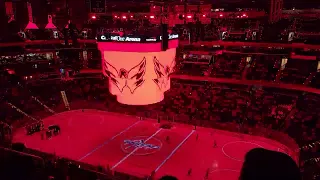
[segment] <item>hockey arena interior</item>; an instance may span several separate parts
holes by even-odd
[[[9,180],[210,180],[320,180],[320,3],[310,0],[265,0],[160,1],[50,0],[0,1],[0,85],[0,179]]]

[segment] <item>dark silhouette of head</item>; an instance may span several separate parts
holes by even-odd
[[[168,175],[166,175],[162,177],[158,180],[178,180],[176,177]]]
[[[300,172],[297,165],[291,157],[285,154],[280,152],[272,151],[261,148],[256,148],[251,150],[246,154],[244,163],[243,164],[240,175],[239,180],[301,180]]]

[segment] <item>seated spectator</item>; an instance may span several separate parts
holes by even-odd
[[[285,154],[280,152],[272,151],[261,148],[256,148],[251,150],[246,154],[245,158],[239,179],[242,180],[301,180],[300,173],[299,169],[295,162],[289,156]]]
[[[161,176],[160,180],[179,180],[177,178],[172,176],[167,175],[162,177]]]

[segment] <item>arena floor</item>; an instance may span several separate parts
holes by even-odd
[[[177,124],[171,129],[160,129],[159,124],[152,120],[139,120],[139,118],[95,110],[77,110],[60,113],[44,119],[45,127],[57,124],[61,126],[61,134],[48,140],[41,140],[40,132],[31,136],[27,136],[25,130],[21,129],[16,132],[14,136],[14,142],[21,142],[25,143],[26,147],[50,153],[56,153],[57,156],[65,157],[94,165],[110,166],[114,170],[142,177],[149,175],[152,171],[156,171],[156,177],[160,177],[166,174],[174,175],[181,180],[199,180],[204,179],[207,171],[210,171],[208,179],[221,180],[237,180],[241,168],[245,153],[251,149],[257,147],[263,147],[271,150],[284,151],[285,147],[274,141],[262,138],[206,128],[197,127],[194,131],[194,127]],[[190,176],[186,175],[191,167],[192,171]],[[214,140],[218,145],[214,148]]]

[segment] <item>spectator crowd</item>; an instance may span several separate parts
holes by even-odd
[[[224,129],[241,133],[248,133],[255,134],[259,132],[261,136],[272,137],[272,132],[277,131],[287,134],[295,140],[301,148],[295,151],[301,151],[300,162],[301,169],[306,176],[315,176],[313,173],[319,166],[316,161],[312,161],[312,159],[319,157],[319,144],[314,144],[320,135],[319,130],[320,125],[319,118],[319,95],[296,91],[291,91],[274,88],[265,88],[253,86],[239,85],[234,85],[219,83],[187,80],[172,79],[171,89],[166,93],[164,101],[157,104],[144,106],[132,106],[119,104],[113,96],[108,93],[107,79],[103,78],[83,79],[81,78],[68,81],[52,80],[40,82],[30,82],[27,84],[21,84],[10,88],[4,93],[2,97],[6,98],[1,105],[3,109],[1,116],[3,122],[15,128],[27,125],[31,120],[26,117],[15,109],[5,103],[10,102],[31,116],[40,119],[50,115],[49,111],[43,112],[44,107],[30,97],[35,96],[43,103],[56,110],[57,112],[65,110],[60,92],[65,91],[70,103],[71,108],[94,108],[149,118],[159,118],[163,120],[201,126]]]

